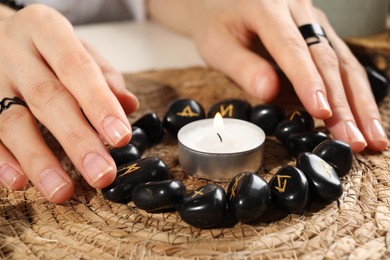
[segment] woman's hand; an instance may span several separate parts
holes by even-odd
[[[342,40],[338,37],[323,14],[311,5],[311,0],[244,0],[149,0],[149,13],[151,17],[175,29],[189,34],[193,37],[202,56],[209,65],[223,72],[234,80],[250,94],[266,102],[272,101],[278,93],[279,81],[273,65],[266,59],[251,50],[252,41],[258,37],[275,62],[291,82],[304,107],[316,118],[323,119],[334,138],[347,142],[355,152],[361,151],[367,146],[373,150],[379,151],[387,148],[388,142],[386,134],[381,125],[381,119],[365,71]],[[329,38],[320,37],[320,43],[309,46],[298,29],[303,24],[321,24]]]
[[[99,188],[107,186],[115,179],[116,167],[102,140],[115,147],[124,145],[131,139],[131,129],[125,113],[131,113],[138,108],[138,100],[125,89],[123,78],[89,47],[81,43],[69,22],[54,10],[42,5],[32,5],[0,21],[0,99],[18,97],[24,100],[28,106],[13,105],[0,113],[0,184],[11,189],[23,188],[29,178],[49,201],[57,203],[65,201],[72,195],[74,188],[72,181],[52,152],[45,143],[38,128],[37,121],[43,124],[56,137],[75,166],[92,187]]]

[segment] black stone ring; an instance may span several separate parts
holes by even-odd
[[[13,97],[15,98],[3,98],[0,102],[0,115],[1,115],[3,111],[8,109],[9,108],[13,105],[20,105],[24,106],[28,108],[26,102],[21,99],[17,97]]]
[[[298,28],[306,42],[308,46],[320,43],[321,41],[321,37],[323,37],[327,39],[330,45],[330,43],[325,32],[321,26],[321,25],[313,23],[311,24],[306,24],[298,27]]]

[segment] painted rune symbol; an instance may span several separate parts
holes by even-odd
[[[274,186],[275,189],[282,193],[284,193],[287,185],[287,179],[293,178],[291,176],[287,175],[279,175],[277,176],[278,186]]]
[[[192,198],[197,197],[195,196],[205,195],[203,193],[203,189],[205,188],[203,188],[199,190],[195,190],[193,196],[192,194]]]
[[[222,104],[220,107],[220,112],[223,118],[224,117],[225,117],[226,114],[228,114],[228,117],[232,117],[233,116],[233,112],[234,106],[231,104],[230,104],[225,108]]]
[[[294,111],[291,115],[289,119],[289,121],[291,121],[295,118],[293,117],[300,116],[301,116],[301,113],[298,111]]]
[[[120,171],[125,171],[125,172],[120,174],[119,177],[121,177],[128,174],[141,168],[141,167],[138,166],[137,163],[133,163],[135,164],[132,164],[123,168],[120,169]]]
[[[239,180],[244,177],[243,173],[242,175],[238,176],[235,178],[235,182],[232,187],[231,192],[230,199],[231,199],[237,195],[235,193],[238,186]]]
[[[322,168],[326,171],[325,172],[329,177],[330,178],[332,177],[331,173],[332,167],[330,165],[323,161],[321,161]]]
[[[187,117],[192,117],[199,116],[199,114],[198,113],[194,113],[191,108],[190,106],[186,106],[183,110],[182,112],[178,112],[177,114],[178,116]]]

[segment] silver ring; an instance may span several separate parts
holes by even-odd
[[[0,102],[0,115],[1,115],[3,111],[8,109],[9,108],[13,105],[20,105],[24,106],[28,108],[28,107],[25,101],[24,101],[18,97],[9,98],[7,97],[5,98],[3,98]]]

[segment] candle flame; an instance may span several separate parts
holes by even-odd
[[[223,132],[224,126],[223,119],[220,113],[218,112],[215,116],[213,121],[214,125],[214,130],[217,132],[215,133],[219,133],[219,134]]]

